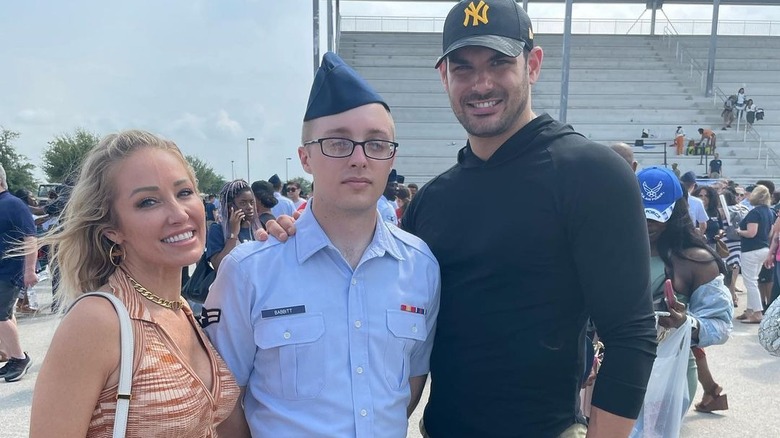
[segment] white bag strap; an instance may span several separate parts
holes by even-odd
[[[120,368],[115,417],[113,433],[113,438],[125,438],[131,396],[132,378],[133,354],[134,346],[132,326],[129,314],[122,301],[112,294],[104,292],[93,292],[81,295],[76,301],[88,296],[99,296],[108,299],[114,307],[119,318],[120,326]]]

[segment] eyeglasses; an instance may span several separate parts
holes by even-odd
[[[297,191],[297,188],[295,187],[288,187],[287,190],[287,192],[292,192]]]
[[[335,158],[345,158],[351,156],[354,152],[356,146],[361,146],[366,157],[376,160],[387,160],[393,157],[399,144],[388,140],[382,140],[372,139],[361,142],[357,142],[350,139],[335,137],[327,137],[305,142],[304,145],[318,143],[324,156]]]

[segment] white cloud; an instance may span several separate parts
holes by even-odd
[[[17,113],[16,120],[21,123],[32,124],[45,124],[51,122],[55,115],[50,111],[42,109],[23,109]]]
[[[238,135],[243,132],[243,128],[242,128],[240,123],[232,119],[226,110],[222,109],[218,112],[216,125],[218,129],[229,133],[234,136]]]

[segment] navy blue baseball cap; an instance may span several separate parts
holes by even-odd
[[[492,49],[511,57],[517,57],[525,50],[531,50],[534,46],[534,35],[530,18],[522,7],[514,0],[462,0],[451,9],[446,18],[443,31],[442,55],[437,61],[434,67],[438,68],[442,61],[452,52],[465,46],[480,46]]]
[[[338,114],[371,103],[381,103],[389,112],[389,107],[382,97],[353,69],[334,53],[328,51],[323,57],[321,64],[315,75],[303,121],[307,121],[326,116]]]
[[[680,182],[674,173],[669,169],[658,167],[651,167],[641,170],[637,175],[644,207],[646,219],[664,223],[670,218],[676,202],[683,197],[683,191]]]

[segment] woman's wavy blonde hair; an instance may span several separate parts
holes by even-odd
[[[59,224],[39,241],[39,245],[50,245],[52,261],[51,265],[58,271],[61,278],[60,286],[55,298],[63,310],[81,294],[97,290],[108,282],[109,278],[117,269],[111,262],[111,248],[113,244],[104,234],[108,229],[119,225],[112,207],[116,194],[114,183],[115,169],[128,157],[140,149],[148,147],[170,152],[182,162],[195,186],[197,181],[193,170],[175,143],[142,130],[128,130],[106,136],[93,148],[89,151],[82,165],[78,179],[72,190],[70,198],[61,214]]]

